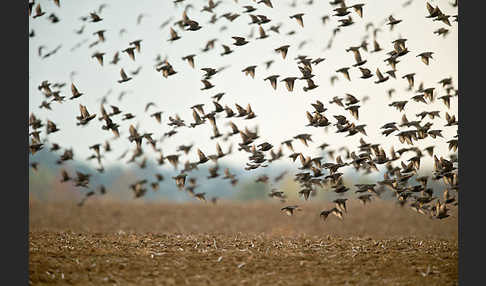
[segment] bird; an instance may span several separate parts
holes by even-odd
[[[79,106],[80,112],[80,116],[77,116],[78,121],[77,125],[85,125],[89,123],[89,121],[90,121],[96,117],[96,114],[92,114],[90,115],[85,105],[80,104]]]
[[[127,53],[132,60],[135,61],[135,55],[134,53],[135,47],[129,47],[121,51]]]
[[[433,32],[433,33],[438,35],[439,36],[443,36],[445,38],[449,33],[449,29],[447,29],[442,27],[438,29]]]
[[[233,49],[232,51],[231,48],[228,46],[223,44],[222,46],[224,50],[220,55],[222,56],[227,55],[233,53]]]
[[[347,67],[343,67],[345,68],[341,68],[337,70],[336,71],[336,72],[341,73],[342,73],[345,78],[349,80],[347,81],[351,81],[348,70],[350,69]]]
[[[342,23],[341,24],[337,26],[340,27],[344,27],[349,26],[353,24],[354,24],[354,23],[351,17],[349,15],[348,18],[341,19],[337,20]]]
[[[96,12],[92,12],[90,13],[91,21],[92,22],[98,22],[103,20],[103,18],[99,17],[99,16]]]
[[[152,113],[150,116],[155,118],[159,124],[160,122],[161,124],[161,116],[162,112],[160,111],[158,112]]]
[[[308,142],[306,141],[311,141],[312,143],[311,135],[309,134],[299,134],[297,135],[292,138],[297,139],[299,139],[307,148],[308,146]]]
[[[93,54],[92,57],[92,58],[96,58],[101,66],[103,66],[103,56],[106,54],[101,52],[97,52]]]
[[[204,79],[200,81],[204,84],[204,87],[200,89],[202,90],[206,90],[214,87],[214,85],[207,80]]]
[[[257,10],[257,9],[250,5],[246,5],[241,8],[244,8],[247,10],[243,11],[243,13],[250,13]]]
[[[336,207],[339,211],[343,212],[347,212],[346,204],[347,198],[343,198],[345,199],[336,199],[333,201],[336,205]]]
[[[356,63],[353,66],[355,67],[360,66],[366,63],[367,61],[362,59],[359,50],[359,48],[349,48],[351,49],[347,49],[347,51],[353,51]]]
[[[351,6],[360,17],[363,18],[363,6],[366,4],[359,3],[361,4],[356,4]]]
[[[72,100],[80,97],[85,93],[80,93],[74,84],[73,82],[71,85],[72,98],[71,96],[70,99]]]
[[[201,193],[195,193],[194,196],[195,198],[200,200],[206,202],[205,195],[207,193],[203,192]]]
[[[352,116],[357,120],[359,119],[358,110],[360,106],[358,105],[351,105],[353,106],[349,106],[345,108],[345,110],[349,110]]]
[[[42,16],[46,13],[44,12],[43,12],[41,8],[40,3],[39,2],[36,6],[35,11],[35,15],[33,17],[34,19]],[[30,16],[30,13],[29,14]]]
[[[369,69],[365,68],[359,67],[360,70],[362,74],[363,75],[359,78],[366,79],[372,77],[373,75]]]
[[[37,173],[39,164],[38,162],[33,162],[31,163],[30,164],[30,165],[35,173],[36,171]]]
[[[297,78],[298,77],[288,77],[286,78],[281,80],[281,82],[285,82],[287,90],[291,92],[293,91],[294,83]]]
[[[377,84],[387,81],[389,78],[389,76],[385,77],[382,75],[379,69],[378,67],[376,70],[376,75],[378,78],[378,80],[374,82]]]
[[[379,44],[376,40],[377,39],[374,39],[373,44],[373,49],[374,47],[373,51],[370,52],[374,53],[379,52],[383,50]]]
[[[429,59],[432,59],[432,56],[433,52],[424,52],[417,55],[417,57],[421,57],[421,59],[424,63],[425,65],[429,65]]]
[[[52,23],[57,23],[61,20],[53,13],[51,13],[48,18],[51,22]]]
[[[274,189],[269,193],[269,197],[274,198],[278,198],[283,202],[285,202],[286,196],[283,191],[278,191],[275,189]]]
[[[35,5],[35,1],[30,2],[29,0],[28,5],[28,13],[30,17],[31,15],[33,6]]]
[[[396,79],[396,75],[394,70],[389,70],[385,72],[385,73],[389,74],[392,78]]]
[[[291,205],[293,206],[288,206],[281,208],[281,212],[285,212],[285,214],[289,215],[287,216],[292,216],[294,214],[294,210],[300,210],[299,206],[297,205]]]
[[[342,211],[338,210],[340,209],[334,208],[332,209],[331,210],[331,214],[335,215],[337,217],[341,220],[343,219],[343,215]]]
[[[118,83],[123,83],[128,81],[132,79],[132,78],[127,76],[123,68],[121,68],[120,71],[121,80],[118,80]]]
[[[257,2],[258,4],[262,3],[271,8],[273,8],[273,4],[272,4],[271,0],[261,0]]]
[[[104,32],[105,34],[106,30],[101,29],[103,30],[99,30],[93,33],[93,35],[97,35],[100,42],[105,42]],[[83,27],[84,29],[84,26]]]
[[[390,30],[393,30],[394,26],[403,21],[401,20],[399,20],[395,19],[391,14],[388,18],[388,22],[387,25],[390,25]]]
[[[208,161],[209,160],[205,155],[200,149],[197,149],[197,151],[199,159],[198,164],[202,164]]]
[[[182,60],[187,60],[187,61],[192,68],[195,68],[194,59],[194,57],[197,55],[193,54],[192,54],[182,57]]]
[[[137,18],[137,25],[140,25],[141,22],[144,17],[147,16],[146,14],[142,13],[138,15]]]
[[[290,45],[283,45],[283,46],[276,48],[275,51],[276,52],[281,54],[283,59],[285,60],[288,50],[288,47],[289,49]]]
[[[403,76],[402,77],[402,78],[407,79],[409,85],[409,89],[412,89],[414,86],[414,77],[415,73],[411,73],[407,74]]]
[[[179,189],[182,189],[184,187],[186,178],[187,176],[187,174],[179,174],[179,175],[172,177],[176,182],[177,185]]]
[[[264,39],[268,37],[268,36],[265,31],[261,25],[259,25],[259,37],[255,38],[258,39]]]
[[[50,120],[47,120],[46,131],[47,134],[52,134],[50,133],[58,132],[59,130],[56,125],[55,123]]]
[[[336,12],[337,13],[332,16],[334,16],[343,17],[351,13],[351,12],[347,10],[351,7],[346,7],[345,5],[341,5],[341,7],[339,7],[332,10]]]
[[[242,46],[248,43],[244,37],[239,37],[233,36],[232,38],[236,41],[232,44],[238,46]]]
[[[304,27],[303,20],[302,16],[303,18],[304,13],[297,13],[299,14],[295,14],[289,17],[292,19],[292,18],[296,19],[297,23],[302,27]]]
[[[132,41],[128,44],[133,45],[134,45],[137,52],[140,53],[141,47],[140,42],[141,44],[142,40],[135,40],[133,41]]]
[[[363,194],[365,195],[361,195],[357,197],[363,205],[366,205],[366,203],[370,203],[371,201],[371,199],[372,195],[370,194]]]
[[[450,15],[446,15],[446,14],[441,13],[434,19],[432,20],[435,21],[441,21],[446,24],[446,25],[451,26],[451,24],[449,20],[450,16],[451,17]]]
[[[335,209],[334,207],[333,209],[329,210],[325,210],[321,211],[320,216],[320,218],[324,221],[326,221],[329,215],[333,213]]]
[[[180,35],[179,37],[177,33],[171,26],[170,31],[170,38],[167,40],[172,42],[180,39]]]
[[[304,92],[308,92],[306,91],[310,90],[314,89],[318,87],[318,85],[316,85],[312,79],[308,78],[309,79],[306,79],[308,86],[304,86],[303,88]]]
[[[276,90],[277,86],[277,77],[278,79],[279,75],[272,75],[270,76],[269,76],[264,79],[265,81],[269,80],[274,90]]]
[[[250,66],[249,66],[243,69],[242,72],[246,73],[244,74],[246,75],[250,75],[253,79],[255,76],[255,70],[256,66],[254,65]]]
[[[112,64],[116,65],[120,59],[119,58],[119,52],[116,52],[113,57],[112,61],[110,61],[110,64]]]

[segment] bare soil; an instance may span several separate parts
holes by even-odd
[[[441,220],[432,219],[387,202],[378,201],[366,206],[350,203],[343,221],[331,216],[324,223],[319,217],[319,212],[332,206],[315,203],[301,203],[302,209],[293,216],[287,216],[280,212],[281,203],[239,203],[221,202],[215,205],[202,203],[128,203],[91,200],[82,207],[77,207],[75,203],[50,203],[30,202],[29,267],[31,285],[458,285],[458,230],[457,211],[451,212],[451,217]]]

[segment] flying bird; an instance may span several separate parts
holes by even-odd
[[[289,45],[286,45],[279,47],[275,49],[275,53],[276,52],[281,54],[283,59],[285,59],[288,51],[288,48],[291,46]]]
[[[294,214],[294,210],[301,210],[298,205],[291,205],[293,206],[288,206],[281,208],[281,211],[288,215],[288,216],[292,216]]]
[[[118,83],[121,83],[126,82],[132,79],[132,78],[127,76],[123,68],[121,68],[120,72],[121,80],[118,80]]]
[[[297,23],[302,27],[304,27],[303,20],[302,16],[303,18],[304,13],[297,13],[299,14],[295,14],[289,17],[292,19],[292,18],[296,19]]]
[[[77,98],[81,97],[84,93],[80,93],[74,84],[73,82],[71,85],[72,98],[71,96],[70,98],[71,100]]]

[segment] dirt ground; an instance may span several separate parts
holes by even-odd
[[[290,217],[280,212],[281,203],[239,203],[221,202],[216,205],[201,203],[124,203],[91,200],[80,208],[74,203],[50,203],[30,202],[29,268],[31,285],[458,285],[458,228],[457,211],[453,211],[448,219],[440,220],[430,219],[407,208],[401,208],[391,203],[378,201],[366,206],[350,202],[343,221],[331,216],[324,222],[319,219],[319,212],[332,206],[309,202],[301,203],[302,210]]]

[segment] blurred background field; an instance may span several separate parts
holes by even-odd
[[[322,210],[331,207],[334,203],[303,202],[299,204],[303,210],[290,217],[279,211],[286,204],[265,202],[252,202],[246,203],[226,201],[219,201],[215,206],[211,203],[179,203],[159,202],[155,203],[135,202],[129,203],[96,198],[80,208],[73,203],[60,202],[54,203],[42,203],[31,199],[29,211],[30,231],[64,231],[114,233],[118,231],[140,233],[178,233],[182,234],[211,233],[234,234],[240,232],[245,233],[284,236],[309,235],[371,236],[377,238],[408,237],[458,239],[458,225],[457,210],[453,209],[449,218],[441,220],[431,219],[415,212],[407,207],[401,207],[392,202],[377,201],[365,206],[355,201],[348,202],[348,212],[342,221],[332,215],[324,223],[318,215]]]

